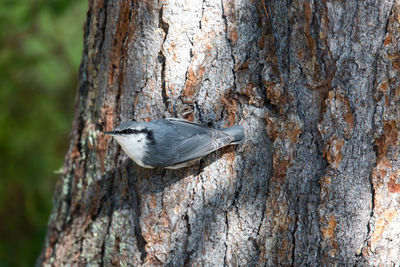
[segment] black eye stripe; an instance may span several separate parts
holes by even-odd
[[[125,129],[121,131],[120,132],[120,133],[125,134],[131,134],[136,133],[139,131],[132,129]]]
[[[130,134],[143,133],[147,133],[149,132],[145,129],[141,130],[131,129],[125,129],[121,131],[117,131],[118,133],[123,134]]]
[[[150,142],[150,144],[156,144],[154,136],[153,131],[146,129],[137,130],[135,129],[123,129],[125,130],[117,131],[116,131],[117,133],[122,134],[131,134],[142,133],[146,134],[148,139]]]

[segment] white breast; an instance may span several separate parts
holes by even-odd
[[[121,146],[124,151],[133,161],[140,166],[147,168],[154,168],[151,166],[147,165],[143,163],[144,158],[147,154],[147,140],[146,135],[145,133],[141,133],[139,134],[127,136],[117,136],[115,137],[118,142]]]

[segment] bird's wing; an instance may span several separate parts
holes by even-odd
[[[152,160],[159,162],[163,162],[167,158],[170,160],[164,165],[178,165],[182,163],[193,161],[201,158],[216,150],[229,144],[235,139],[231,136],[219,130],[214,129],[181,119],[171,118],[161,120],[157,123],[154,131],[156,135],[156,139],[163,143],[162,149],[152,156]]]
[[[207,132],[199,133],[187,138],[177,145],[176,150],[177,154],[176,155],[174,164],[179,164],[184,162],[202,158],[212,152],[229,144],[233,141],[233,137],[222,132],[214,129],[210,129]]]

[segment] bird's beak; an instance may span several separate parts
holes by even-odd
[[[117,134],[117,132],[113,131],[107,131],[103,133],[107,135],[116,136]]]

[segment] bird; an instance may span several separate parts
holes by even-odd
[[[119,144],[127,155],[138,165],[145,168],[156,168],[177,169],[185,167],[193,164],[214,151],[219,149],[228,145],[242,144],[245,140],[245,133],[243,125],[238,125],[222,129],[215,129],[182,119],[176,118],[166,118],[164,119],[159,119],[148,122],[128,121],[121,124],[112,131],[106,131],[105,134],[112,136]]]

